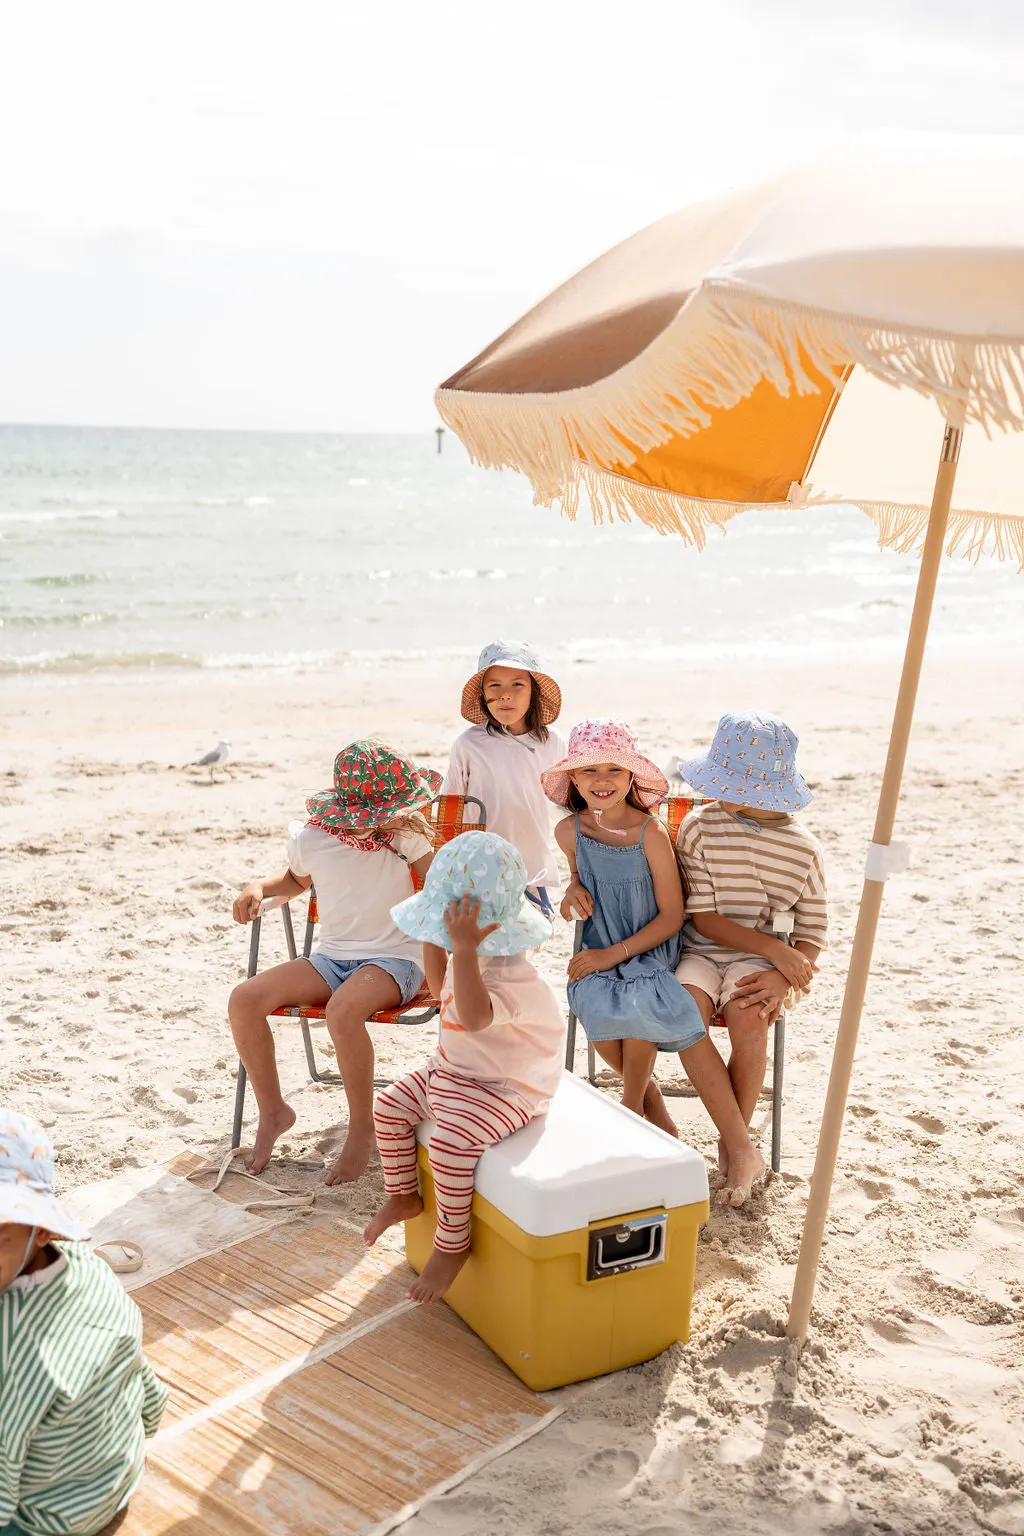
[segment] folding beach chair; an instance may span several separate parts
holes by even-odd
[[[435,852],[464,830],[484,830],[486,823],[486,810],[482,801],[473,796],[440,795],[430,805],[428,819],[432,829]],[[276,1009],[269,1017],[296,1020],[301,1031],[309,1075],[313,1082],[341,1086],[343,1077],[337,1072],[321,1072],[316,1064],[310,1027],[311,1023],[323,1023],[327,1008],[303,1005]],[[374,1014],[368,1022],[414,1025],[425,1023],[438,1014],[439,1005],[424,985],[409,1003]],[[239,1060],[232,1135],[232,1148],[240,1144],[247,1080],[246,1071]],[[301,958],[308,958],[312,952],[318,915],[315,889],[310,885]],[[258,972],[262,917],[257,915],[252,924],[247,979]],[[299,958],[289,901],[280,905],[289,960]],[[374,1086],[384,1087],[389,1080],[377,1079]],[[413,885],[419,890],[420,881],[412,871]],[[467,807],[472,814],[466,819]]]
[[[776,1174],[781,1168],[781,1152],[785,1035],[786,1022],[784,1011],[775,1022],[774,1029],[771,1099],[771,1167]],[[664,821],[674,845],[684,818],[698,805],[704,803],[706,797],[673,795],[664,802],[661,809]],[[773,913],[773,936],[788,944],[792,932],[793,917],[791,912]],[[569,1015],[565,1066],[567,1071],[574,1072],[575,1042],[578,1019],[570,1009]],[[593,1044],[587,1040],[588,1065],[587,1074],[591,1084],[596,1083],[596,1053]],[[676,1097],[697,1097],[696,1090],[689,1085],[683,1087],[663,1087],[664,1095]],[[584,923],[576,922],[573,953],[577,953],[582,946]],[[713,1027],[724,1027],[724,1019],[716,1014],[711,1021]]]

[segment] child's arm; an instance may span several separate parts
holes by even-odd
[[[452,960],[454,1000],[459,1022],[462,1028],[469,1032],[479,1032],[487,1028],[493,1021],[493,1007],[480,970],[478,947],[482,940],[501,926],[497,922],[481,927],[479,921],[480,901],[465,894],[452,902],[446,913],[446,926],[452,942]]]
[[[307,889],[311,883],[311,877],[299,877],[287,866],[283,871],[266,879],[253,881],[246,885],[233,903],[233,917],[236,922],[243,925],[254,919],[258,914],[260,905],[264,899],[282,895],[289,899]]]
[[[566,857],[570,868],[570,882],[560,906],[561,916],[567,921],[573,920],[572,908],[583,919],[590,917],[593,910],[593,898],[579,880],[575,854],[576,841],[574,816],[568,816],[558,823],[555,829],[555,836],[559,847]]]
[[[752,973],[742,978],[733,991],[730,1002],[737,1003],[741,1009],[756,1008],[761,1018],[773,1022],[781,1011],[790,986],[785,977],[776,969]],[[806,956],[813,964],[820,952],[816,946],[803,941],[798,941],[793,947]],[[808,989],[797,989],[804,992]]]
[[[419,878],[421,885],[424,880],[432,862],[434,855],[434,851],[433,850],[415,860],[410,866]]]
[[[682,925],[684,911],[681,881],[672,842],[664,826],[656,818],[652,818],[644,836],[644,848],[651,871],[658,910],[657,916],[631,937],[606,949],[581,950],[570,962],[568,969],[569,980],[576,980],[595,971],[607,970],[657,946],[679,931]]]
[[[809,987],[814,974],[817,949],[800,942],[792,946],[767,934],[738,923],[717,913],[690,911],[690,921],[698,933],[723,948],[758,955],[767,960],[785,979],[788,985],[802,991]],[[808,957],[808,948],[814,952]]]
[[[425,981],[431,996],[436,1000],[440,998],[449,956],[445,949],[429,943],[424,943],[423,949]]]

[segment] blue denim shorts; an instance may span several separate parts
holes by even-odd
[[[330,988],[332,993],[360,969],[366,966],[375,966],[385,971],[394,979],[400,990],[402,1006],[416,996],[424,983],[424,972],[414,962],[394,957],[377,957],[344,961],[334,959],[318,952],[309,957],[310,962]]]

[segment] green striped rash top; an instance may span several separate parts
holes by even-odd
[[[11,1520],[31,1536],[92,1536],[103,1529],[139,1483],[144,1465],[144,1438],[156,1431],[168,1394],[142,1353],[142,1316],[109,1267],[83,1244],[60,1245],[60,1258],[46,1269],[17,1279],[0,1296],[0,1530]]]

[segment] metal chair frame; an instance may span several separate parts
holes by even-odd
[[[267,1018],[290,1018],[298,1022],[302,1037],[307,1067],[312,1082],[332,1086],[344,1086],[341,1073],[320,1071],[316,1063],[309,1021],[324,1022],[325,1007],[294,1006],[277,1010]],[[317,918],[315,887],[309,886],[302,953],[298,953],[290,902],[284,902],[280,908],[289,960],[311,957]],[[443,837],[438,820],[433,820],[435,851],[462,830],[483,829],[486,824],[486,807],[478,797],[437,796],[431,807],[437,807],[446,799],[463,799],[463,807],[455,828]],[[409,1004],[372,1015],[368,1022],[400,1022],[408,1026],[418,1026],[438,1015],[439,1003],[425,995],[425,987]],[[232,1148],[240,1144],[248,1075],[239,1059],[232,1129]],[[258,973],[262,918],[258,915],[252,923],[246,979],[250,979]],[[465,811],[471,805],[479,810],[479,819],[465,826]],[[390,1079],[374,1078],[374,1087],[388,1086]]]
[[[781,1167],[781,1151],[786,1020],[784,1009],[774,1023],[771,1099],[771,1169],[777,1174]],[[705,803],[700,796],[672,796],[665,803],[665,819],[671,831],[674,822],[677,833],[683,817],[698,804]],[[575,1044],[578,1019],[569,1009],[565,1067],[571,1074],[575,1068]],[[596,1084],[596,1052],[593,1044],[587,1040],[588,1063],[587,1076],[590,1084]],[[666,1097],[698,1097],[696,1089],[691,1086],[662,1088]],[[578,920],[575,925],[573,955],[582,949],[584,923]],[[773,929],[773,936],[783,942],[789,943],[790,926]],[[785,920],[789,914],[773,913],[775,921]],[[711,1025],[724,1027],[723,1021],[716,1015]],[[678,814],[685,803],[687,811]]]

